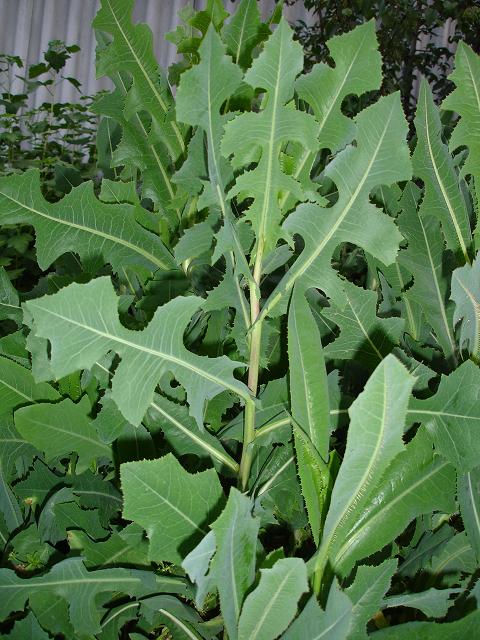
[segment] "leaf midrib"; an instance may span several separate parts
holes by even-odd
[[[395,105],[392,104],[391,110],[375,150],[359,183],[340,214],[332,225],[330,230],[324,237],[318,246],[304,262],[301,267],[295,270],[292,266],[293,274],[289,277],[287,276],[285,284],[280,283],[272,293],[270,298],[270,302],[267,301],[257,321],[262,320],[280,300],[283,295],[290,290],[295,283],[297,279],[304,275],[311,265],[319,256],[336,233],[358,198],[363,187],[370,174],[371,170],[387,132],[390,122],[392,118]],[[331,212],[335,207],[324,210]],[[299,256],[300,261],[302,256]]]
[[[370,517],[365,520],[360,527],[351,530],[349,533],[345,543],[340,548],[335,557],[336,563],[341,562],[357,538],[362,536],[361,535],[362,530],[369,525],[383,514],[383,512],[390,509],[407,495],[415,491],[416,488],[444,469],[446,467],[451,465],[446,461],[437,466],[427,474],[423,476],[412,484],[402,492],[398,494],[389,502],[384,504],[383,508],[379,510]]]
[[[106,339],[149,354],[156,357],[161,358],[187,369],[196,374],[201,376],[222,387],[230,390],[249,401],[250,397],[246,392],[204,371],[185,361],[170,354],[155,350],[108,333],[103,332],[88,325],[83,324],[61,314],[55,312],[48,308],[44,308],[32,301],[30,301],[30,307],[37,307],[37,309],[60,319]]]
[[[342,90],[346,83],[352,68],[357,59],[364,42],[367,34],[365,34],[355,53],[350,64],[344,73],[343,78],[339,86],[332,99],[330,104],[319,125],[317,136],[319,138],[326,123],[339,97]],[[305,165],[310,157],[316,157],[317,151],[313,152],[305,150],[303,153],[300,163],[293,175],[296,180],[299,176]],[[287,191],[281,199],[280,202],[280,208],[283,208],[291,192]]]
[[[468,255],[468,251],[453,207],[438,170],[432,146],[430,135],[430,127],[428,114],[427,91],[424,91],[424,98],[425,128],[427,146],[430,158],[437,182],[439,186],[446,205],[458,239],[464,257],[467,263],[470,264],[470,260]]]
[[[132,477],[136,480],[148,490],[158,497],[159,501],[165,504],[173,510],[176,513],[184,520],[196,530],[206,536],[207,532],[193,521],[189,516],[179,509],[165,496],[161,494],[149,484],[147,483],[141,478],[135,472],[130,469],[129,471]]]
[[[52,216],[46,213],[28,206],[10,195],[0,191],[0,194],[20,207],[29,211],[33,214],[62,225],[80,230],[103,238],[114,243],[122,245],[143,256],[159,267],[165,270],[171,268],[158,258],[139,246],[137,246],[118,236],[113,236],[96,228],[83,225]]]
[[[105,0],[109,7],[110,11],[121,34],[135,60],[135,61],[160,105],[161,109],[166,113],[168,113],[167,106],[158,92],[149,75],[144,68],[133,47],[127,35],[123,29],[109,0]],[[185,144],[177,125],[173,120],[171,125],[180,145],[182,152],[185,152]],[[172,150],[170,150],[173,156]]]
[[[480,304],[475,298],[475,297],[468,287],[465,285],[455,272],[454,272],[453,276],[457,279],[456,280],[465,293],[472,305],[475,321],[475,329],[473,354],[477,359],[480,354]],[[465,323],[465,317],[463,321]]]

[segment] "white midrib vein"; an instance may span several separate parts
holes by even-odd
[[[201,447],[205,449],[210,455],[231,468],[235,473],[238,472],[239,466],[235,461],[226,454],[214,448],[177,420],[167,412],[154,402],[151,402],[150,406],[188,437]],[[95,363],[110,376],[112,375],[109,370],[98,362]]]
[[[286,574],[280,583],[275,591],[270,598],[268,603],[253,630],[250,640],[255,640],[262,628],[264,622],[271,610],[279,596],[286,582],[294,570],[292,567]]]
[[[270,197],[272,186],[272,174],[275,134],[277,126],[277,118],[278,98],[280,82],[280,73],[282,66],[282,39],[280,39],[276,79],[274,92],[270,131],[268,146],[267,166],[264,195],[260,217],[260,221],[259,232],[257,240],[257,257],[258,265],[255,270],[261,273],[261,262],[264,249]]]
[[[249,402],[250,398],[248,393],[206,372],[183,360],[172,355],[161,352],[99,330],[79,322],[36,304],[32,301],[30,305],[45,313],[49,314],[75,326],[79,327],[97,335],[105,338],[112,342],[115,342],[166,360],[187,369],[200,376],[207,379],[216,384],[232,391]]]
[[[106,0],[112,15],[117,26],[135,61],[152,91],[164,113],[167,113],[167,106],[158,92],[148,73],[147,73],[130,42],[119,21],[110,0]],[[172,120],[172,127],[179,142],[182,152],[185,152],[185,143],[175,122]]]
[[[178,429],[198,445],[208,452],[213,457],[223,463],[237,473],[239,466],[235,461],[221,451],[215,448],[203,440],[189,429],[182,424],[153,401],[150,406],[154,409],[170,422]]]
[[[118,591],[116,585],[126,583],[140,583],[140,578],[123,578],[118,577],[114,578],[84,578],[55,581],[35,582],[35,584],[31,584],[31,580],[24,580],[30,584],[22,584],[23,580],[19,583],[4,585],[0,583],[0,589],[30,589],[34,590],[38,587],[42,587],[63,586],[72,584],[95,584],[112,583],[112,590]]]
[[[144,486],[147,491],[152,493],[159,498],[159,500],[167,505],[176,513],[187,522],[196,530],[200,531],[203,535],[207,535],[207,532],[195,523],[189,516],[179,509],[163,495],[157,491],[149,484],[144,481],[137,475],[132,471],[130,469],[130,473],[133,477],[136,480],[142,485]]]
[[[230,524],[228,529],[229,545],[229,550],[228,557],[229,555],[230,579],[232,589],[235,618],[237,622],[240,614],[240,600],[238,592],[237,585],[235,578],[236,572],[235,572],[234,549],[235,551],[234,536],[236,525],[235,527],[238,517],[238,508],[236,508],[235,515]]]
[[[351,498],[344,507],[334,523],[330,528],[330,532],[326,538],[322,543],[320,549],[321,551],[318,557],[317,564],[323,567],[320,561],[325,562],[331,545],[335,539],[338,529],[343,523],[356,499],[361,495],[361,491],[371,475],[377,461],[378,456],[383,447],[384,440],[387,409],[387,384],[385,372],[383,370],[383,401],[382,414],[380,426],[374,449],[362,476],[356,486],[351,492]]]
[[[305,405],[307,413],[307,418],[309,437],[317,450],[318,444],[316,436],[315,438],[314,420],[312,414],[312,409],[309,394],[310,385],[307,384],[307,380],[305,375],[299,375],[300,383],[302,386],[303,393],[305,400]],[[304,362],[302,346],[300,340],[300,336],[297,324],[296,312],[293,312],[293,327],[295,339],[297,347],[301,370],[306,372],[306,367],[304,366]]]
[[[168,265],[164,264],[161,260],[139,246],[137,246],[118,236],[113,236],[95,228],[64,220],[57,218],[46,213],[28,206],[10,195],[0,191],[0,194],[22,208],[34,214],[59,224],[77,229],[103,238],[110,241],[127,247],[133,251],[145,257],[153,263],[163,269],[167,269]]]
[[[64,434],[77,440],[82,440],[89,443],[91,445],[99,448],[108,452],[108,455],[111,455],[111,448],[109,445],[105,444],[76,432],[66,430],[41,421],[29,418],[29,422],[39,427],[43,427],[45,431],[49,430],[60,433]]]
[[[420,486],[448,466],[450,466],[446,460],[441,465],[437,466],[426,475],[416,481],[406,489],[400,493],[399,493],[387,504],[373,515],[370,519],[366,519],[360,527],[354,530],[349,532],[346,541],[339,550],[335,557],[335,561],[336,563],[340,562],[345,555],[348,555],[348,551],[355,542],[357,538],[361,536],[361,533],[365,527],[369,525],[379,517],[380,517],[385,509],[390,509],[403,499],[407,495],[415,491],[416,488]]]
[[[472,305],[474,314],[475,322],[475,328],[474,343],[473,354],[477,359],[480,354],[480,304],[475,298],[471,291],[464,285],[460,278],[456,275],[454,270],[453,275],[458,283],[465,293],[470,301]]]
[[[457,549],[443,560],[438,566],[437,564],[436,572],[432,575],[432,579],[439,575],[447,564],[454,559],[462,555],[463,553],[472,549],[471,545],[468,543]]]
[[[190,640],[198,640],[199,636],[193,634],[193,632],[178,618],[168,611],[160,607],[159,612],[161,613],[171,620],[175,624],[177,625]]]
[[[430,128],[428,116],[427,93],[425,90],[424,107],[426,140],[431,161],[437,182],[440,188],[451,219],[464,257],[467,263],[470,264],[468,253],[456,215],[438,170],[431,142],[430,133]]]
[[[421,216],[418,214],[418,218],[422,231],[432,274],[436,293],[438,300],[442,321],[445,327],[446,333],[451,346],[452,353],[455,353],[455,343],[451,333],[446,313],[443,297],[441,292],[433,259],[428,238]]]
[[[480,94],[475,80],[475,76],[471,67],[469,57],[468,59],[468,54],[465,54],[465,60],[468,67],[469,72],[471,79],[474,92],[476,97],[478,107],[479,115],[480,113]]]
[[[406,411],[408,413],[418,414],[447,417],[459,419],[472,420],[480,420],[480,416],[474,416],[466,414],[458,414],[442,411],[415,409],[410,409]]]
[[[12,391],[16,394],[30,402],[35,402],[34,398],[27,395],[8,383],[4,380],[0,378],[0,384],[4,386]]]
[[[244,12],[241,28],[239,36],[237,43],[237,50],[236,54],[234,58],[235,63],[239,64],[238,63],[239,57],[241,52],[241,48],[246,22],[248,15],[249,7],[247,7]],[[252,1],[256,2],[256,0]],[[251,6],[251,1],[250,4]]]
[[[473,488],[472,484],[471,471],[466,474],[467,479],[468,491],[469,492],[473,515],[478,533],[480,536],[480,516],[477,505],[475,501],[476,495]]]
[[[282,287],[282,280],[271,295],[270,300],[263,308],[259,316],[257,321],[262,320],[280,300],[283,295],[289,291],[295,283],[297,279],[304,274],[325,248],[343,222],[353,206],[370,174],[372,167],[375,162],[386,133],[393,114],[393,105],[382,133],[364,173],[355,190],[351,196],[329,231],[324,237],[316,249],[303,263],[301,267],[294,271],[290,277],[286,276],[286,282]]]
[[[382,361],[384,356],[382,354],[378,349],[371,339],[362,322],[357,314],[355,310],[352,302],[348,296],[348,293],[346,293],[347,300],[353,314],[363,334],[371,346],[378,357],[380,362]]]

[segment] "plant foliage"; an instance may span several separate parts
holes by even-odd
[[[181,55],[168,76],[156,65],[150,28],[132,22],[133,0],[102,0],[94,25],[99,37],[97,73],[111,76],[115,89],[94,102],[110,152],[102,158],[111,170],[98,189],[89,182],[75,186],[57,203],[44,198],[38,169],[0,178],[0,224],[32,226],[36,237],[35,256],[42,273],[31,292],[16,291],[4,269],[0,273],[0,540],[0,623],[5,638],[102,640],[152,638],[256,640],[473,637],[479,623],[480,497],[480,297],[477,234],[480,126],[478,56],[464,43],[458,49],[453,91],[442,107],[456,112],[457,122],[450,141],[444,137],[439,109],[426,82],[422,83],[411,147],[399,92],[385,95],[351,117],[343,112],[344,99],[379,89],[383,77],[373,21],[326,41],[334,65],[321,63],[305,74],[302,49],[279,9],[263,24],[255,0],[242,0],[232,17],[218,0],[209,0],[204,10],[183,9],[178,29],[169,35]],[[62,62],[53,55],[46,61],[54,69]]]

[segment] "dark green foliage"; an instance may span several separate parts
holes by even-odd
[[[443,106],[459,115],[449,144],[428,83],[422,84],[411,146],[399,92],[372,98],[383,80],[373,20],[324,42],[336,66],[321,63],[305,74],[302,48],[278,10],[262,24],[256,0],[242,0],[231,17],[220,0],[208,0],[204,10],[183,9],[182,24],[170,36],[182,56],[167,78],[154,59],[151,30],[131,21],[134,0],[102,0],[94,25],[98,33],[98,73],[112,76],[114,91],[97,98],[99,165],[105,174],[94,184],[60,163],[55,175],[65,194],[51,199],[42,166],[0,178],[0,225],[38,266],[34,288],[19,287],[8,260],[0,271],[0,630],[6,638],[102,640],[151,638],[247,640],[475,637],[479,611],[480,497],[480,302],[476,188],[480,175],[480,59],[466,43],[458,48],[452,92]],[[59,70],[74,49],[53,43],[43,63],[30,71],[31,81]],[[372,102],[352,119],[343,108],[351,97]]]

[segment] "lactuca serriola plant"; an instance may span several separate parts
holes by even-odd
[[[132,21],[133,0],[103,0],[93,25],[98,37],[97,74],[111,77],[115,89],[97,99],[94,109],[102,118],[98,135],[99,157],[117,179],[79,185],[58,202],[46,202],[36,169],[0,179],[0,224],[34,226],[37,257],[44,274],[32,292],[15,291],[5,271],[0,271],[0,542],[4,551],[0,573],[0,613],[6,638],[170,638],[247,640],[473,637],[479,624],[477,571],[480,554],[480,298],[477,219],[480,176],[480,59],[469,47],[460,44],[451,78],[455,88],[441,107],[455,114],[453,132],[443,131],[441,113],[426,82],[421,84],[411,140],[398,93],[380,96],[382,74],[373,21],[328,41],[330,59],[303,73],[303,51],[279,8],[263,23],[255,0],[242,0],[231,17],[219,0],[208,0],[205,10],[184,9],[177,29],[168,36],[181,54],[167,75],[155,62],[151,29]],[[367,98],[371,105],[357,113],[344,107],[352,96]]]

